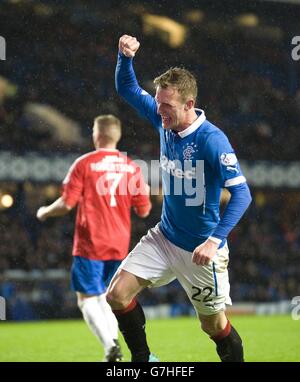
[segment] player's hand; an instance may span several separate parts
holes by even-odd
[[[203,243],[194,249],[196,250],[193,251],[192,262],[193,262],[198,265],[209,265],[209,264],[214,256],[216,255],[217,251],[219,245],[212,241],[208,239]]]
[[[45,206],[43,206],[39,208],[36,215],[37,219],[43,222],[44,221],[47,219],[47,207]]]
[[[140,43],[138,42],[136,38],[128,35],[123,35],[119,40],[119,50],[121,53],[127,57],[131,57],[131,58],[135,56],[135,54],[139,48],[140,47]]]

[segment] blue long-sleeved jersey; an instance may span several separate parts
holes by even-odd
[[[144,117],[150,121],[160,135],[160,160],[162,171],[162,182],[164,196],[160,228],[164,235],[174,244],[188,251],[192,251],[210,236],[219,239],[224,243],[229,233],[239,220],[251,202],[251,195],[235,154],[227,138],[223,132],[207,120],[203,110],[196,109],[199,118],[183,131],[178,133],[171,130],[167,130],[162,127],[161,117],[157,112],[157,106],[154,98],[139,86],[132,65],[132,59],[126,57],[119,53],[116,71],[116,86],[118,93]],[[221,219],[219,208],[221,191],[225,186],[232,195]]]

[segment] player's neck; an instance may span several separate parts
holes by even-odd
[[[199,117],[196,112],[194,108],[193,110],[186,114],[186,117],[182,124],[176,128],[177,133],[178,132],[182,132],[183,131],[193,124],[197,119]]]
[[[108,144],[104,145],[97,145],[96,150],[104,149],[105,150],[117,150],[116,145],[112,144]]]

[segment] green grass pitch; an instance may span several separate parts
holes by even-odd
[[[45,321],[25,323],[18,323],[0,322],[0,361],[18,362],[96,362],[101,360],[103,356],[102,348],[83,321]],[[243,338],[246,361],[279,362],[288,361],[300,362],[300,320],[296,321],[289,316],[232,316],[231,321]],[[219,361],[215,351],[215,347],[211,340],[202,332],[196,318],[153,319],[147,322],[147,335],[151,349],[162,361],[187,362],[191,361],[202,362],[212,362]],[[126,362],[130,360],[129,352],[122,338],[120,338]]]

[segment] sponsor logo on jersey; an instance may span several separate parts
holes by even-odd
[[[162,175],[163,189],[164,195],[179,195],[184,196],[186,206],[199,206],[204,203],[205,193],[204,160],[197,160],[194,168],[191,160],[180,161],[178,160],[170,160],[164,155],[161,156],[160,164],[163,171]]]
[[[184,167],[188,167],[188,169],[183,169],[181,168],[182,166],[180,161],[178,160],[172,161],[174,160],[169,160],[166,156],[162,156],[161,159],[160,164],[161,162],[161,168],[167,172],[168,173],[178,178],[184,179],[182,178],[191,179],[197,178],[196,177],[196,168],[191,166],[191,162],[189,161],[188,160],[185,164],[184,162]]]

